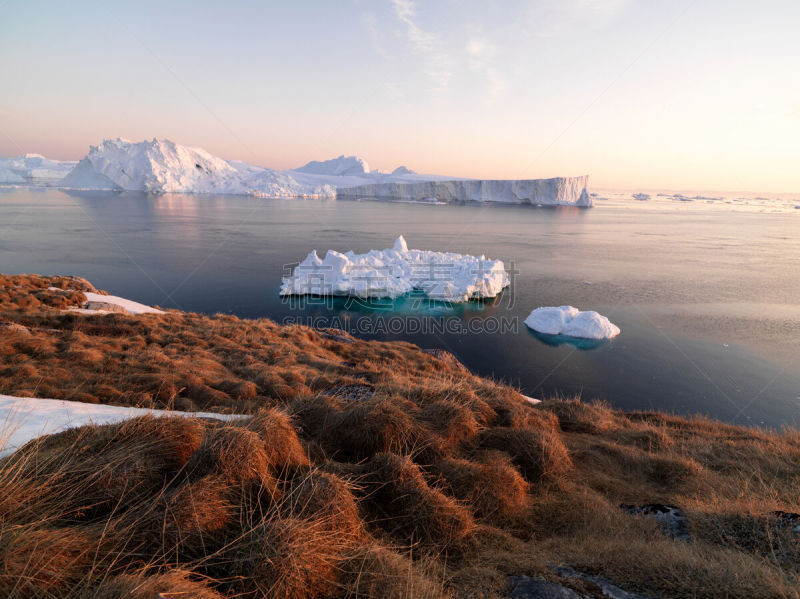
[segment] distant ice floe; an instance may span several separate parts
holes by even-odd
[[[373,250],[365,254],[343,253],[329,249],[322,260],[314,249],[295,269],[292,276],[283,278],[280,295],[354,296],[361,298],[396,298],[412,292],[421,292],[430,299],[442,301],[463,302],[473,299],[496,297],[511,282],[502,261],[454,253],[409,249],[402,234],[391,249]]]
[[[581,311],[571,306],[562,306],[558,307],[541,307],[533,310],[524,322],[530,329],[545,335],[558,335],[583,339],[598,340],[610,339],[620,334],[620,329],[605,317],[594,311]]]
[[[633,199],[641,201],[646,201],[651,199],[651,198],[650,194],[644,193],[636,193],[632,195]]]

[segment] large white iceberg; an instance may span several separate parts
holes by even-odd
[[[396,298],[414,291],[421,292],[431,299],[444,301],[461,302],[479,298],[496,297],[510,282],[502,261],[454,253],[408,249],[405,239],[400,235],[391,249],[373,250],[365,254],[345,253],[329,250],[322,260],[314,249],[294,270],[292,276],[283,278],[280,295],[321,295],[354,296],[362,298]]]
[[[89,152],[61,182],[61,187],[83,189],[102,189],[156,193],[178,192],[183,193],[210,193],[255,195],[262,192],[278,196],[301,195],[305,190],[287,174],[250,165],[242,162],[227,161],[198,148],[189,148],[165,139],[156,139],[136,143],[122,139],[106,140],[99,146],[92,146]]]
[[[597,340],[610,339],[620,334],[620,329],[607,318],[594,311],[581,311],[571,306],[561,306],[559,307],[541,307],[533,310],[523,322],[530,328],[540,333],[551,335],[561,335],[572,337]]]

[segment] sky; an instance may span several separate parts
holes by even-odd
[[[741,190],[790,193],[800,191],[800,6],[796,0],[527,0],[342,0],[290,2],[118,1],[45,2],[36,0],[0,0],[0,157],[35,152],[57,159],[78,159],[104,138],[147,139],[160,136],[228,158],[280,169],[297,167],[310,160],[354,154],[364,157],[373,169],[390,170],[401,164],[420,172],[479,178],[532,178],[590,174],[590,186],[651,189]]]

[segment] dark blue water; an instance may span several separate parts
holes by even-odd
[[[236,197],[83,193],[22,189],[0,192],[0,273],[78,274],[109,292],[153,305],[212,314],[218,312],[347,329],[362,338],[399,339],[450,350],[474,371],[513,383],[533,397],[581,395],[585,399],[603,399],[624,409],[657,409],[686,414],[700,413],[736,423],[777,425],[799,421],[800,363],[794,361],[800,347],[800,246],[795,232],[799,215],[737,213],[714,207],[602,205],[590,210],[256,199]],[[452,306],[426,303],[418,298],[371,302],[329,298],[281,299],[278,294],[281,278],[312,249],[362,252],[391,246],[397,234],[404,234],[410,247],[477,254],[503,259],[512,273],[512,286],[496,300]],[[535,335],[521,323],[536,306],[564,304],[602,312],[623,330],[618,339],[597,345]]]

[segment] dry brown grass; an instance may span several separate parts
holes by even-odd
[[[191,573],[179,570],[173,570],[160,574],[135,573],[122,575],[106,579],[91,587],[82,589],[75,595],[76,599],[168,599],[172,597],[198,599],[223,599],[223,596],[212,589],[202,580],[193,579]]]
[[[377,544],[358,547],[353,553],[346,555],[340,566],[343,596],[349,599],[404,599],[408,598],[421,599],[445,599],[448,595],[441,581],[424,571],[425,560],[414,561],[406,555]]]
[[[800,597],[800,539],[768,514],[774,510],[800,513],[800,432],[779,433],[653,413],[623,413],[606,405],[552,400],[532,407],[512,388],[471,375],[453,361],[425,353],[410,344],[335,340],[303,327],[282,328],[270,321],[176,313],[135,317],[118,314],[88,318],[62,312],[93,288],[83,280],[31,276],[0,277],[0,321],[25,326],[0,328],[0,392],[149,406],[243,412],[252,417],[228,423],[199,419],[141,418],[115,425],[76,429],[39,439],[0,461],[0,596],[12,598],[142,599],[189,596],[210,599],[241,597],[500,597],[509,575],[540,575],[599,598],[599,590],[588,583],[559,578],[551,565],[567,563],[584,572],[612,578],[623,588],[662,597]],[[692,544],[665,536],[654,520],[621,511],[622,502],[676,504],[686,513]]]
[[[530,500],[529,495],[530,486],[524,479],[507,454],[494,451],[482,451],[475,454],[472,459],[454,458],[445,458],[435,464],[435,470],[444,480],[443,487],[458,499],[464,501],[471,506],[477,516],[499,524],[526,517]]]

